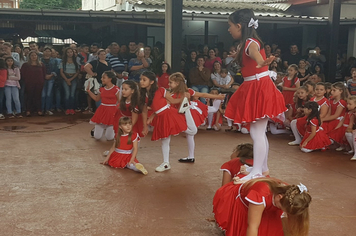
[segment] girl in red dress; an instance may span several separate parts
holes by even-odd
[[[113,140],[115,135],[113,127],[114,123],[114,117],[116,110],[116,106],[120,99],[119,94],[120,89],[115,85],[116,81],[116,77],[115,72],[107,71],[103,73],[101,80],[104,87],[101,87],[98,95],[96,95],[90,91],[90,84],[88,84],[87,90],[88,94],[93,100],[97,102],[101,100],[101,104],[97,109],[93,117],[91,118],[90,123],[95,125],[94,132],[94,139],[100,140],[103,135],[106,129],[105,136],[107,140]]]
[[[309,101],[304,106],[304,113],[307,118],[306,128],[303,139],[300,146],[301,147],[301,151],[306,152],[310,152],[316,150],[325,150],[327,146],[331,145],[331,142],[329,138],[322,128],[320,127],[321,123],[318,103]]]
[[[128,117],[122,117],[119,119],[118,132],[115,142],[109,152],[108,156],[102,164],[108,165],[115,168],[128,168],[135,171],[140,172],[145,175],[149,174],[142,164],[138,162],[136,158],[138,150],[138,143],[140,140],[138,133],[132,131],[132,120]]]
[[[130,80],[127,80],[122,83],[122,87],[121,92],[122,96],[114,117],[114,127],[115,135],[118,131],[118,122],[121,117],[127,117],[131,118],[133,127],[133,131],[137,133],[142,137],[143,137],[142,130],[143,132],[143,124],[142,117],[140,114],[140,110],[138,106],[139,100],[139,95],[138,86],[135,82]]]
[[[156,75],[152,72],[146,71],[141,74],[140,81],[140,102],[143,106],[143,111],[142,113],[143,121],[147,121],[147,125],[151,123],[154,126],[151,141],[161,140],[162,142],[163,163],[155,169],[158,172],[162,172],[170,169],[169,159],[170,141],[171,135],[177,135],[182,132],[187,131],[188,127],[184,114],[180,114],[176,108],[169,104],[178,104],[182,102],[184,97],[177,99],[172,98],[170,93],[166,91],[166,89],[162,87],[158,88],[157,86]],[[148,107],[150,107],[153,113],[147,120],[147,117]],[[192,134],[197,131],[197,127],[189,127]],[[146,135],[148,131],[146,124],[142,134]]]
[[[284,77],[282,83],[283,89],[282,93],[285,100],[285,104],[292,104],[293,102],[293,98],[294,94],[300,86],[300,82],[298,76],[297,78],[298,70],[298,66],[294,64],[293,64],[289,66],[287,72],[288,72],[288,76]]]
[[[286,111],[283,96],[274,84],[269,76],[268,65],[273,61],[274,57],[266,59],[262,41],[258,36],[256,30],[258,26],[258,21],[253,19],[255,18],[253,11],[249,9],[240,9],[229,16],[229,32],[235,40],[239,39],[241,43],[238,47],[239,51],[235,53],[237,61],[242,65],[241,71],[244,78],[244,82],[235,93],[231,97],[225,111],[225,118],[232,120],[235,124],[250,123],[250,132],[254,147],[254,163],[253,168],[250,174],[243,178],[245,181],[258,176],[262,176],[262,173],[268,171],[267,161],[269,146],[265,131],[267,126],[268,118],[276,117]]]
[[[279,180],[271,178],[257,178],[249,181],[245,183],[236,185],[232,182],[221,187],[216,193],[213,201],[220,200],[219,204],[226,204],[227,208],[220,207],[221,212],[214,212],[218,224],[224,230],[226,236],[259,235],[271,235],[275,236],[292,235],[304,236],[308,234],[309,226],[309,205],[311,201],[311,197],[308,192],[307,188],[302,184],[297,185],[288,185]],[[223,218],[223,214],[228,214],[228,216]],[[219,219],[226,220],[223,222]]]
[[[346,88],[343,82],[337,82],[332,85],[330,104],[330,108],[329,112],[326,117],[325,116],[322,120],[323,123],[322,126],[326,133],[328,133],[335,129],[344,116],[345,115],[347,102],[346,103],[347,95]]]
[[[323,119],[327,114],[329,110],[330,104],[329,100],[325,97],[326,91],[326,87],[324,83],[321,82],[316,85],[315,93],[315,97],[310,98],[310,101],[314,101],[318,103],[319,107],[320,119]],[[304,115],[303,117],[295,119],[291,121],[291,129],[294,135],[295,139],[296,140],[287,144],[291,145],[300,145],[302,138],[304,135],[306,129],[307,117]]]
[[[161,70],[157,75],[157,79],[158,87],[163,87],[167,89],[169,88],[169,77],[171,73],[170,65],[168,63],[164,62],[163,62],[161,66]]]
[[[171,91],[171,94],[174,99],[178,99],[185,96],[185,93],[188,92],[191,99],[197,99],[195,100],[190,102],[189,109],[185,113],[186,122],[188,127],[192,125],[198,127],[204,123],[209,111],[216,109],[209,106],[207,106],[198,100],[196,100],[200,97],[215,99],[224,99],[224,95],[215,95],[204,93],[197,92],[192,89],[188,89],[186,85],[184,75],[178,72],[171,75],[169,79],[169,83]],[[181,162],[194,163],[195,159],[194,153],[195,147],[194,137],[196,133],[187,133],[186,131],[186,136],[188,144],[188,157],[182,158],[177,161]],[[179,110],[180,104],[172,104],[172,106]],[[188,124],[193,123],[194,124]]]

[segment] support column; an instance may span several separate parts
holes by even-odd
[[[348,33],[348,39],[347,54],[347,58],[351,57],[352,56],[356,57],[356,27],[352,27],[350,26]]]
[[[335,81],[336,72],[337,52],[338,47],[339,27],[340,22],[341,4],[341,0],[329,0],[329,29],[330,34],[329,43],[328,64],[328,81],[333,82]]]
[[[204,44],[207,45],[209,44],[209,22],[207,21],[205,21],[204,36]]]
[[[165,46],[165,61],[171,65],[172,67],[172,36],[171,38],[172,32],[172,1],[174,0],[166,0],[165,11],[165,42],[164,40]]]

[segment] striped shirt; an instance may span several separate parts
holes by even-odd
[[[106,56],[106,60],[110,63],[112,68],[113,68],[115,72],[121,73],[126,70],[125,69],[128,63],[127,59],[122,58],[121,55],[117,56],[115,56],[110,53],[109,52]]]

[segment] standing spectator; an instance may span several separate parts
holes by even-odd
[[[27,62],[27,59],[23,50],[19,44],[16,44],[14,47],[14,51],[18,53],[19,55],[20,60],[19,61],[19,67],[17,68],[21,69],[22,65]],[[25,110],[25,95],[24,97],[25,91],[25,86],[24,81],[23,79],[19,81],[20,84],[19,97],[21,105],[21,108],[24,113]]]
[[[88,62],[89,52],[89,46],[85,44],[82,44],[80,48],[80,54],[79,52],[76,59],[77,61],[77,63],[80,67],[80,72],[83,74],[85,74],[84,67],[87,62]]]
[[[169,83],[169,77],[171,73],[171,69],[169,64],[165,62],[163,62],[161,66],[161,70],[157,73],[157,81],[158,87],[163,87],[167,89],[170,88]]]
[[[54,80],[55,106],[57,112],[61,112],[63,108],[62,103],[62,98],[63,90],[62,79],[60,75],[60,73],[59,73],[55,76]],[[55,60],[56,60],[58,66],[59,64],[60,65],[62,61],[59,54],[56,50],[52,48],[52,52],[51,57],[52,58]],[[58,67],[58,72],[59,70],[59,66]]]
[[[43,52],[43,56],[41,59],[42,63],[44,64],[46,68],[46,72],[44,84],[42,92],[42,111],[46,113],[44,114],[50,115],[54,115],[51,111],[52,106],[53,88],[54,83],[55,79],[56,76],[59,75],[59,67],[58,69],[59,64],[57,60],[51,57],[52,56],[52,52],[51,48],[47,47],[46,47]]]
[[[129,79],[130,80],[134,80],[132,81],[139,82],[140,80],[140,76],[142,72],[147,71],[150,65],[148,61],[144,56],[144,50],[141,49],[137,50],[136,54],[137,56],[136,58],[132,58],[129,62],[128,68],[130,72]]]
[[[137,58],[136,57],[137,46],[135,41],[130,41],[129,44],[129,51],[127,60],[129,61],[133,58]]]
[[[123,44],[124,45],[121,45],[119,54],[120,54],[122,58],[128,58],[128,49],[127,45]]]
[[[196,67],[197,66],[196,59],[197,55],[197,51],[193,50],[192,50],[186,61],[184,69],[184,74],[186,78],[188,87],[190,87],[190,84],[189,73],[191,69]]]
[[[40,60],[37,51],[31,51],[28,56],[28,62],[24,64],[21,69],[21,76],[24,81],[25,85],[26,107],[26,116],[31,116],[31,111],[37,111],[37,114],[41,116],[43,115],[41,107],[41,96],[45,79],[46,73],[46,69],[44,64]]]
[[[302,58],[299,62],[298,67],[298,72],[297,77],[299,78],[300,82],[300,83],[302,86],[304,82],[307,81],[311,74],[310,70],[307,67],[306,69],[307,64],[305,60],[303,59]]]
[[[60,72],[60,74],[63,80],[62,83],[64,91],[65,97],[65,107],[66,111],[65,114],[68,115],[70,114],[73,115],[75,114],[74,108],[75,110],[75,95],[77,84],[77,78],[79,73],[79,69],[78,65],[76,61],[76,57],[72,48],[68,48],[66,49],[65,49],[63,57],[62,62],[59,66]]]
[[[7,75],[8,72],[7,71],[5,62],[1,57],[0,59],[0,120],[6,119],[5,118],[5,116],[3,114],[3,103],[4,97],[5,83],[7,79],[8,76]],[[0,38],[0,44],[1,42],[2,38],[1,40]],[[1,43],[0,45],[1,47]]]
[[[191,85],[191,88],[196,91],[202,93],[208,93],[209,91],[209,87],[211,87],[212,83],[210,78],[211,72],[209,69],[204,67],[204,62],[205,64],[204,57],[202,56],[198,56],[197,59],[197,67],[191,69],[189,73],[189,77]],[[204,98],[200,98],[201,102],[205,103],[206,105],[206,101]]]
[[[123,78],[122,73],[122,72],[127,71],[128,60],[122,56],[119,52],[120,52],[120,46],[116,42],[112,42],[109,47],[110,51],[111,52],[106,55],[106,60],[108,61],[112,68],[115,72],[118,79],[117,84],[120,87]],[[120,82],[120,83],[118,82],[119,80]]]
[[[221,62],[219,63],[222,64],[222,61],[220,57],[216,57],[216,54],[214,49],[209,49],[208,54],[209,52],[209,56],[208,58],[205,62],[204,67],[210,70],[211,74],[214,70],[213,65],[215,61]]]
[[[88,63],[94,60],[97,60],[98,59],[98,55],[97,55],[99,48],[99,44],[97,43],[93,43],[92,45],[91,43],[90,49],[90,53],[88,59],[87,63],[88,61]]]
[[[27,60],[30,50],[30,48],[28,47],[24,47],[23,49],[23,53],[26,59],[26,63],[28,59]]]
[[[145,46],[144,49],[144,55],[146,59],[150,65],[152,64],[153,60],[152,60],[153,58],[151,54],[151,47],[149,46]]]
[[[269,44],[265,44],[264,46],[267,59],[268,58],[272,55],[272,50]]]
[[[298,64],[302,57],[299,52],[298,47],[296,44],[292,44],[290,47],[290,52],[285,55],[283,55],[283,62],[284,68],[286,68],[287,69],[289,65],[294,64]]]
[[[5,84],[5,93],[6,101],[7,113],[10,119],[11,118],[15,118],[16,115],[18,118],[22,118],[21,113],[21,106],[19,98],[19,92],[20,84],[19,82],[21,78],[19,68],[14,66],[14,61],[12,57],[9,57],[5,59],[5,60],[8,72],[8,76],[6,81]],[[13,112],[12,105],[13,101],[15,105],[16,112],[17,113]]]
[[[33,41],[29,42],[29,51],[35,51],[38,55],[40,59],[42,56],[42,52],[39,51],[37,43]]]
[[[2,48],[3,58],[5,58],[12,57],[14,61],[15,66],[18,67],[20,66],[20,57],[18,53],[16,52],[12,52],[12,45],[10,43],[6,42],[4,44],[3,42]]]
[[[21,47],[19,46],[21,45],[16,44],[14,47],[14,52],[18,53],[19,55],[19,69],[21,69],[22,65],[27,61],[23,51]]]

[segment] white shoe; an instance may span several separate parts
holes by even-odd
[[[242,129],[241,127],[241,133],[245,134],[249,134],[249,133],[248,129],[243,127]]]
[[[5,118],[6,117],[2,114],[0,114],[0,120],[4,120]]]
[[[338,151],[343,151],[345,149],[343,147],[339,147],[334,150]]]
[[[295,141],[292,142],[289,142],[288,145],[292,146],[296,146],[301,144]]]
[[[52,116],[53,114],[54,113],[50,111],[46,111],[46,115]]]
[[[138,169],[142,174],[147,175],[148,173],[148,172],[145,168],[141,163],[136,163],[135,165],[136,169]]]
[[[109,152],[109,150],[103,152],[103,156],[106,156],[104,157],[108,156]]]
[[[162,172],[168,170],[172,169],[171,168],[170,164],[166,162],[164,162],[154,170],[157,172]]]
[[[356,156],[354,156],[349,160],[353,161],[356,161]]]

